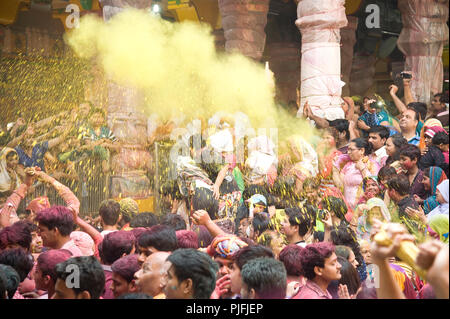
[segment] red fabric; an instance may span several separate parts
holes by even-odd
[[[99,251],[98,247],[101,242],[102,242],[103,238],[104,237],[99,234],[97,237],[93,238],[95,245],[95,249],[94,256],[100,261]]]
[[[327,187],[323,193],[324,198],[325,197],[329,197],[330,196],[339,198],[343,200],[346,205],[348,209],[348,211],[345,215],[346,220],[349,222],[352,220],[353,215],[353,211],[345,199],[341,191],[336,187]]]
[[[334,151],[324,158],[324,167],[322,173],[321,171],[322,178],[327,179],[325,178],[331,177],[332,172],[333,168],[333,164],[334,160],[342,154],[339,150],[334,150]]]
[[[112,290],[110,289],[112,282],[112,271],[104,270],[105,278],[105,290],[102,296],[101,295],[102,299],[114,299],[114,296]]]

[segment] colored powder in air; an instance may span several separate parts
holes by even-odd
[[[88,15],[81,18],[79,28],[70,31],[66,36],[66,40],[78,56],[85,58],[95,58],[110,79],[121,85],[139,89],[145,97],[137,107],[148,114],[157,113],[163,121],[182,115],[188,119],[207,118],[219,111],[233,113],[239,111],[246,112],[254,128],[275,128],[282,129],[281,138],[295,132],[301,132],[306,140],[314,134],[304,121],[290,117],[274,101],[274,87],[268,80],[264,65],[236,53],[228,54],[216,52],[211,30],[207,25],[193,22],[172,23],[150,14],[146,11],[129,8],[119,13],[106,22],[94,15]]]

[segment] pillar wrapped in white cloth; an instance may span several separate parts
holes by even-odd
[[[298,18],[295,23],[302,33],[301,87],[301,98],[298,116],[301,116],[305,102],[307,101],[314,115],[331,120],[337,119],[346,117],[341,107],[342,101],[341,96],[342,92],[342,88],[345,84],[341,79],[340,42],[340,28],[347,26],[347,19],[345,13],[344,0],[300,0],[297,10]]]

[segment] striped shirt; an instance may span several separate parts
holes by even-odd
[[[408,140],[408,144],[410,144],[418,146],[418,145],[420,141],[420,136],[416,134],[414,137]]]

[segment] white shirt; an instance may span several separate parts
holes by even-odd
[[[100,234],[101,234],[103,238],[104,237],[108,234],[116,231],[118,230],[103,230]]]
[[[447,203],[443,204],[438,205],[436,208],[435,208],[429,213],[427,215],[427,220],[429,221],[431,217],[441,214],[445,215],[449,215],[449,204]]]
[[[304,248],[307,246],[306,242],[302,241],[298,242],[297,241],[296,245],[301,247]]]

